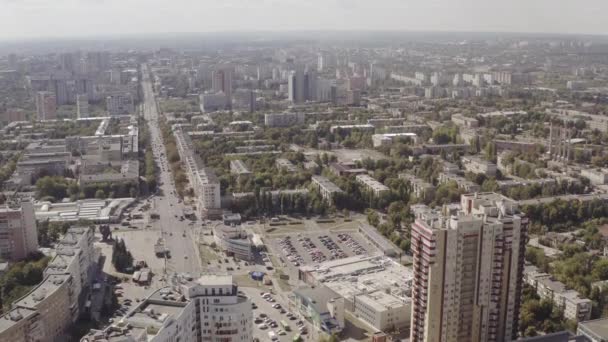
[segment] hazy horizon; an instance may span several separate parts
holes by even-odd
[[[457,32],[479,32],[602,35],[608,34],[608,28],[603,22],[602,14],[608,12],[608,2],[600,0],[586,0],[557,4],[550,0],[514,0],[506,2],[475,0],[433,0],[422,2],[407,0],[310,0],[306,1],[284,0],[237,0],[211,1],[175,0],[170,2],[158,0],[57,0],[52,2],[47,0],[0,0],[0,40],[9,41],[22,39],[107,37],[162,34],[204,34],[222,32],[243,32],[330,31]]]

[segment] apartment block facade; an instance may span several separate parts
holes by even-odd
[[[427,211],[421,212],[412,226],[412,245],[414,280],[412,288],[412,316],[411,341],[511,341],[516,339],[527,229],[527,221],[519,213],[516,202],[495,193],[462,195],[460,212],[450,215],[443,212]]]

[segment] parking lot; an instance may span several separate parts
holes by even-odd
[[[244,292],[251,300],[254,305],[253,313],[254,323],[253,325],[254,337],[261,341],[270,341],[269,331],[275,333],[278,341],[292,341],[295,335],[300,334],[303,340],[309,339],[310,330],[311,328],[309,323],[302,319],[294,312],[290,309],[280,296],[268,293],[261,289],[243,287],[239,289]],[[281,321],[285,322],[285,326],[281,325]],[[265,294],[264,298],[261,294]]]
[[[356,231],[333,231],[325,230],[277,237],[272,240],[273,248],[280,256],[283,262],[289,267],[295,268],[305,265],[315,264],[331,260],[340,259],[357,255],[367,254],[376,252],[376,248],[370,244]]]

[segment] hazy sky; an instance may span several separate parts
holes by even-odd
[[[269,30],[349,30],[476,31],[576,33],[608,34],[608,24],[605,17],[608,12],[608,0],[0,0],[0,39],[28,37],[52,37],[149,33]]]

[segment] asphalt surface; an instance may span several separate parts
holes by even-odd
[[[180,220],[186,207],[178,198],[165,152],[164,145],[159,124],[159,113],[151,81],[149,77],[149,70],[147,65],[142,65],[143,75],[142,85],[144,97],[143,106],[144,117],[148,122],[151,138],[152,149],[156,163],[159,169],[158,180],[160,192],[151,199],[151,208],[148,212],[159,214],[160,218],[156,220],[150,220],[151,229],[161,231],[170,254],[166,264],[166,271],[168,275],[174,272],[184,272],[189,273],[196,277],[201,274],[202,269],[197,246],[194,237],[194,229],[200,222],[189,225],[190,219]]]

